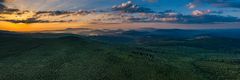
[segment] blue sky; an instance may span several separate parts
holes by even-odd
[[[151,9],[158,12],[158,11],[173,10],[177,11],[178,12],[186,14],[190,14],[195,10],[210,10],[218,12],[222,11],[220,12],[224,13],[220,15],[228,15],[233,16],[240,17],[240,14],[238,14],[240,11],[240,0],[130,0],[134,3],[142,7],[150,8]],[[25,9],[38,10],[52,10],[50,9],[57,10],[77,10],[82,9],[86,10],[91,9],[108,9],[112,7],[114,5],[118,5],[124,2],[126,2],[129,0],[5,0],[5,4],[10,7]],[[189,4],[191,4],[195,7],[190,9],[189,9],[187,5]]]
[[[224,13],[220,15],[229,15],[236,16],[240,17],[240,13],[239,15],[240,9],[240,0],[155,0],[155,2],[151,2],[144,0],[131,0],[134,2],[139,5],[147,7],[152,9],[156,11],[174,10],[178,12],[184,13],[188,14],[195,10],[207,10],[209,9],[213,11],[223,12]],[[196,6],[195,7],[190,9],[188,6],[189,2],[190,3]],[[231,6],[232,5],[234,6]]]

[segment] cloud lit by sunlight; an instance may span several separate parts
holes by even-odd
[[[1,17],[0,20],[26,20],[33,17],[36,13],[31,11],[24,11],[20,12],[15,12],[11,14],[0,14]]]

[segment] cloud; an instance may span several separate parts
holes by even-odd
[[[217,14],[223,13],[219,11],[203,10],[196,10],[192,12],[192,15],[185,15],[171,10],[169,11],[162,12],[156,16],[157,18],[162,19],[167,19],[172,21],[167,21],[165,22],[181,23],[193,24],[194,23],[212,23],[227,22],[240,22],[240,19],[238,17],[228,16],[222,16]],[[163,20],[159,22],[164,22],[164,20]]]
[[[128,1],[126,2],[112,7],[112,11],[100,12],[90,11],[92,10],[82,11],[53,11],[39,12],[41,11],[32,12],[35,14],[30,16],[30,18],[22,15],[16,14],[11,14],[10,18],[6,17],[6,14],[2,15],[0,15],[0,19],[3,18],[2,20],[14,22],[19,23],[17,22],[24,23],[50,22],[77,22],[104,23],[114,23],[135,22],[160,22],[181,23],[207,23],[228,22],[239,22],[239,18],[229,16],[225,16],[217,15],[223,12],[217,11],[211,11],[210,9],[206,10],[196,10],[192,11],[192,14],[182,14],[173,10],[169,10],[162,12],[157,13],[148,8],[142,7],[131,2],[132,1]],[[63,2],[67,0],[38,0],[41,2],[35,4],[43,3],[47,3],[52,5],[50,6],[43,6],[40,8],[48,8],[55,5],[58,5],[53,8],[60,8],[64,6],[65,6],[65,4],[73,3],[70,1],[76,1],[74,0],[68,0],[69,3],[65,3]],[[195,8],[196,6],[196,2],[192,3],[189,3],[188,6],[190,8]],[[59,5],[59,1],[62,1],[63,5]],[[23,16],[24,20],[17,20],[18,18],[22,18]],[[83,2],[88,2],[88,0],[80,0]],[[116,14],[119,12],[124,12],[124,14]],[[37,1],[35,0],[27,0],[30,1]],[[202,2],[204,0],[197,0]],[[27,12],[23,13],[22,14],[27,14]],[[2,0],[0,0],[1,2],[5,2]],[[75,3],[75,4],[79,4],[80,3]],[[21,0],[17,0],[15,1],[19,1]],[[17,12],[21,13],[21,11]]]
[[[0,0],[0,11],[2,11],[8,9],[8,6],[7,8],[6,4],[14,1],[16,0]]]
[[[0,0],[0,10],[4,9],[5,7],[3,4],[4,0]]]
[[[152,2],[157,2],[159,0],[146,0],[146,1],[151,2],[154,3]]]
[[[196,8],[196,5],[193,3],[188,3],[186,6],[190,9]]]
[[[208,9],[209,10],[194,10],[192,13],[193,16],[201,16],[211,13],[212,11]]]
[[[27,10],[42,11],[59,10],[76,10],[76,11],[81,9],[85,10],[90,9],[103,9],[107,7],[111,7],[114,3],[118,3],[122,1],[116,0],[6,0],[8,1],[4,1],[6,6],[10,8],[16,8],[22,10]]]
[[[204,11],[199,10],[193,11],[193,14],[191,15],[186,15],[170,10],[167,11],[161,12],[157,14],[147,14],[139,16],[137,16],[129,18],[131,22],[161,22],[178,23],[195,24],[199,24],[212,23],[229,22],[240,22],[240,19],[236,17],[228,16],[214,15],[210,13],[215,13],[215,11],[205,10],[206,11],[202,10]],[[136,15],[135,13],[134,15]]]
[[[146,13],[150,13],[155,12],[151,10],[151,9],[143,7],[141,7],[132,3],[133,2],[129,1],[128,2],[120,4],[121,5],[116,5],[112,7],[112,10],[115,11],[119,11],[129,13],[136,13],[141,12]]]
[[[226,16],[214,15],[209,15],[197,16],[185,15],[183,16],[179,16],[179,21],[177,22],[184,23],[213,23],[228,22],[239,22],[240,20],[239,18],[230,16]]]
[[[240,22],[240,19],[236,17],[228,16],[215,15],[211,14],[214,11],[204,10],[195,10],[192,15],[185,15],[172,10],[167,10],[167,11],[156,13],[130,13],[118,14],[110,12],[97,12],[92,11],[68,12],[69,11],[63,12],[60,11],[58,12],[53,11],[37,12],[17,12],[18,14],[15,14],[16,12],[11,13],[2,15],[0,15],[0,21],[6,21],[16,23],[42,23],[61,22],[77,22],[96,23],[134,23],[138,22],[143,23],[141,22],[148,23],[159,23],[163,22],[174,23],[199,24],[211,23],[228,22]]]
[[[0,2],[11,2],[16,0],[0,0]]]

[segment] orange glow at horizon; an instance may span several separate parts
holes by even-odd
[[[29,24],[23,23],[15,23],[3,21],[0,21],[0,30],[12,31],[21,32],[35,32],[42,31],[59,30],[63,30],[69,28],[80,28],[97,29],[101,29],[118,30],[118,29],[125,30],[129,30],[146,28],[165,29],[239,29],[239,27],[240,23],[228,23],[210,24],[182,24],[164,23],[112,23],[114,24],[108,23],[97,23],[93,24],[86,22],[68,22],[44,23],[33,23]]]
[[[0,21],[0,30],[14,31],[19,32],[32,32],[37,31],[52,30],[62,30],[68,28],[79,28],[83,26],[87,26],[89,24],[84,22],[79,22],[63,23],[34,23],[30,24],[20,23],[14,23],[2,21]]]

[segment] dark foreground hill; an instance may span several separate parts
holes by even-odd
[[[178,30],[171,30],[167,31],[163,30],[157,30],[160,32],[151,32],[151,34],[146,32],[132,31],[125,32],[121,34],[108,36],[83,36],[68,34],[22,34],[7,32],[0,32],[0,80],[240,80],[240,43],[238,38],[215,36],[208,34],[200,34],[188,35],[178,34],[178,36],[172,33],[181,33],[189,31],[178,32]]]

